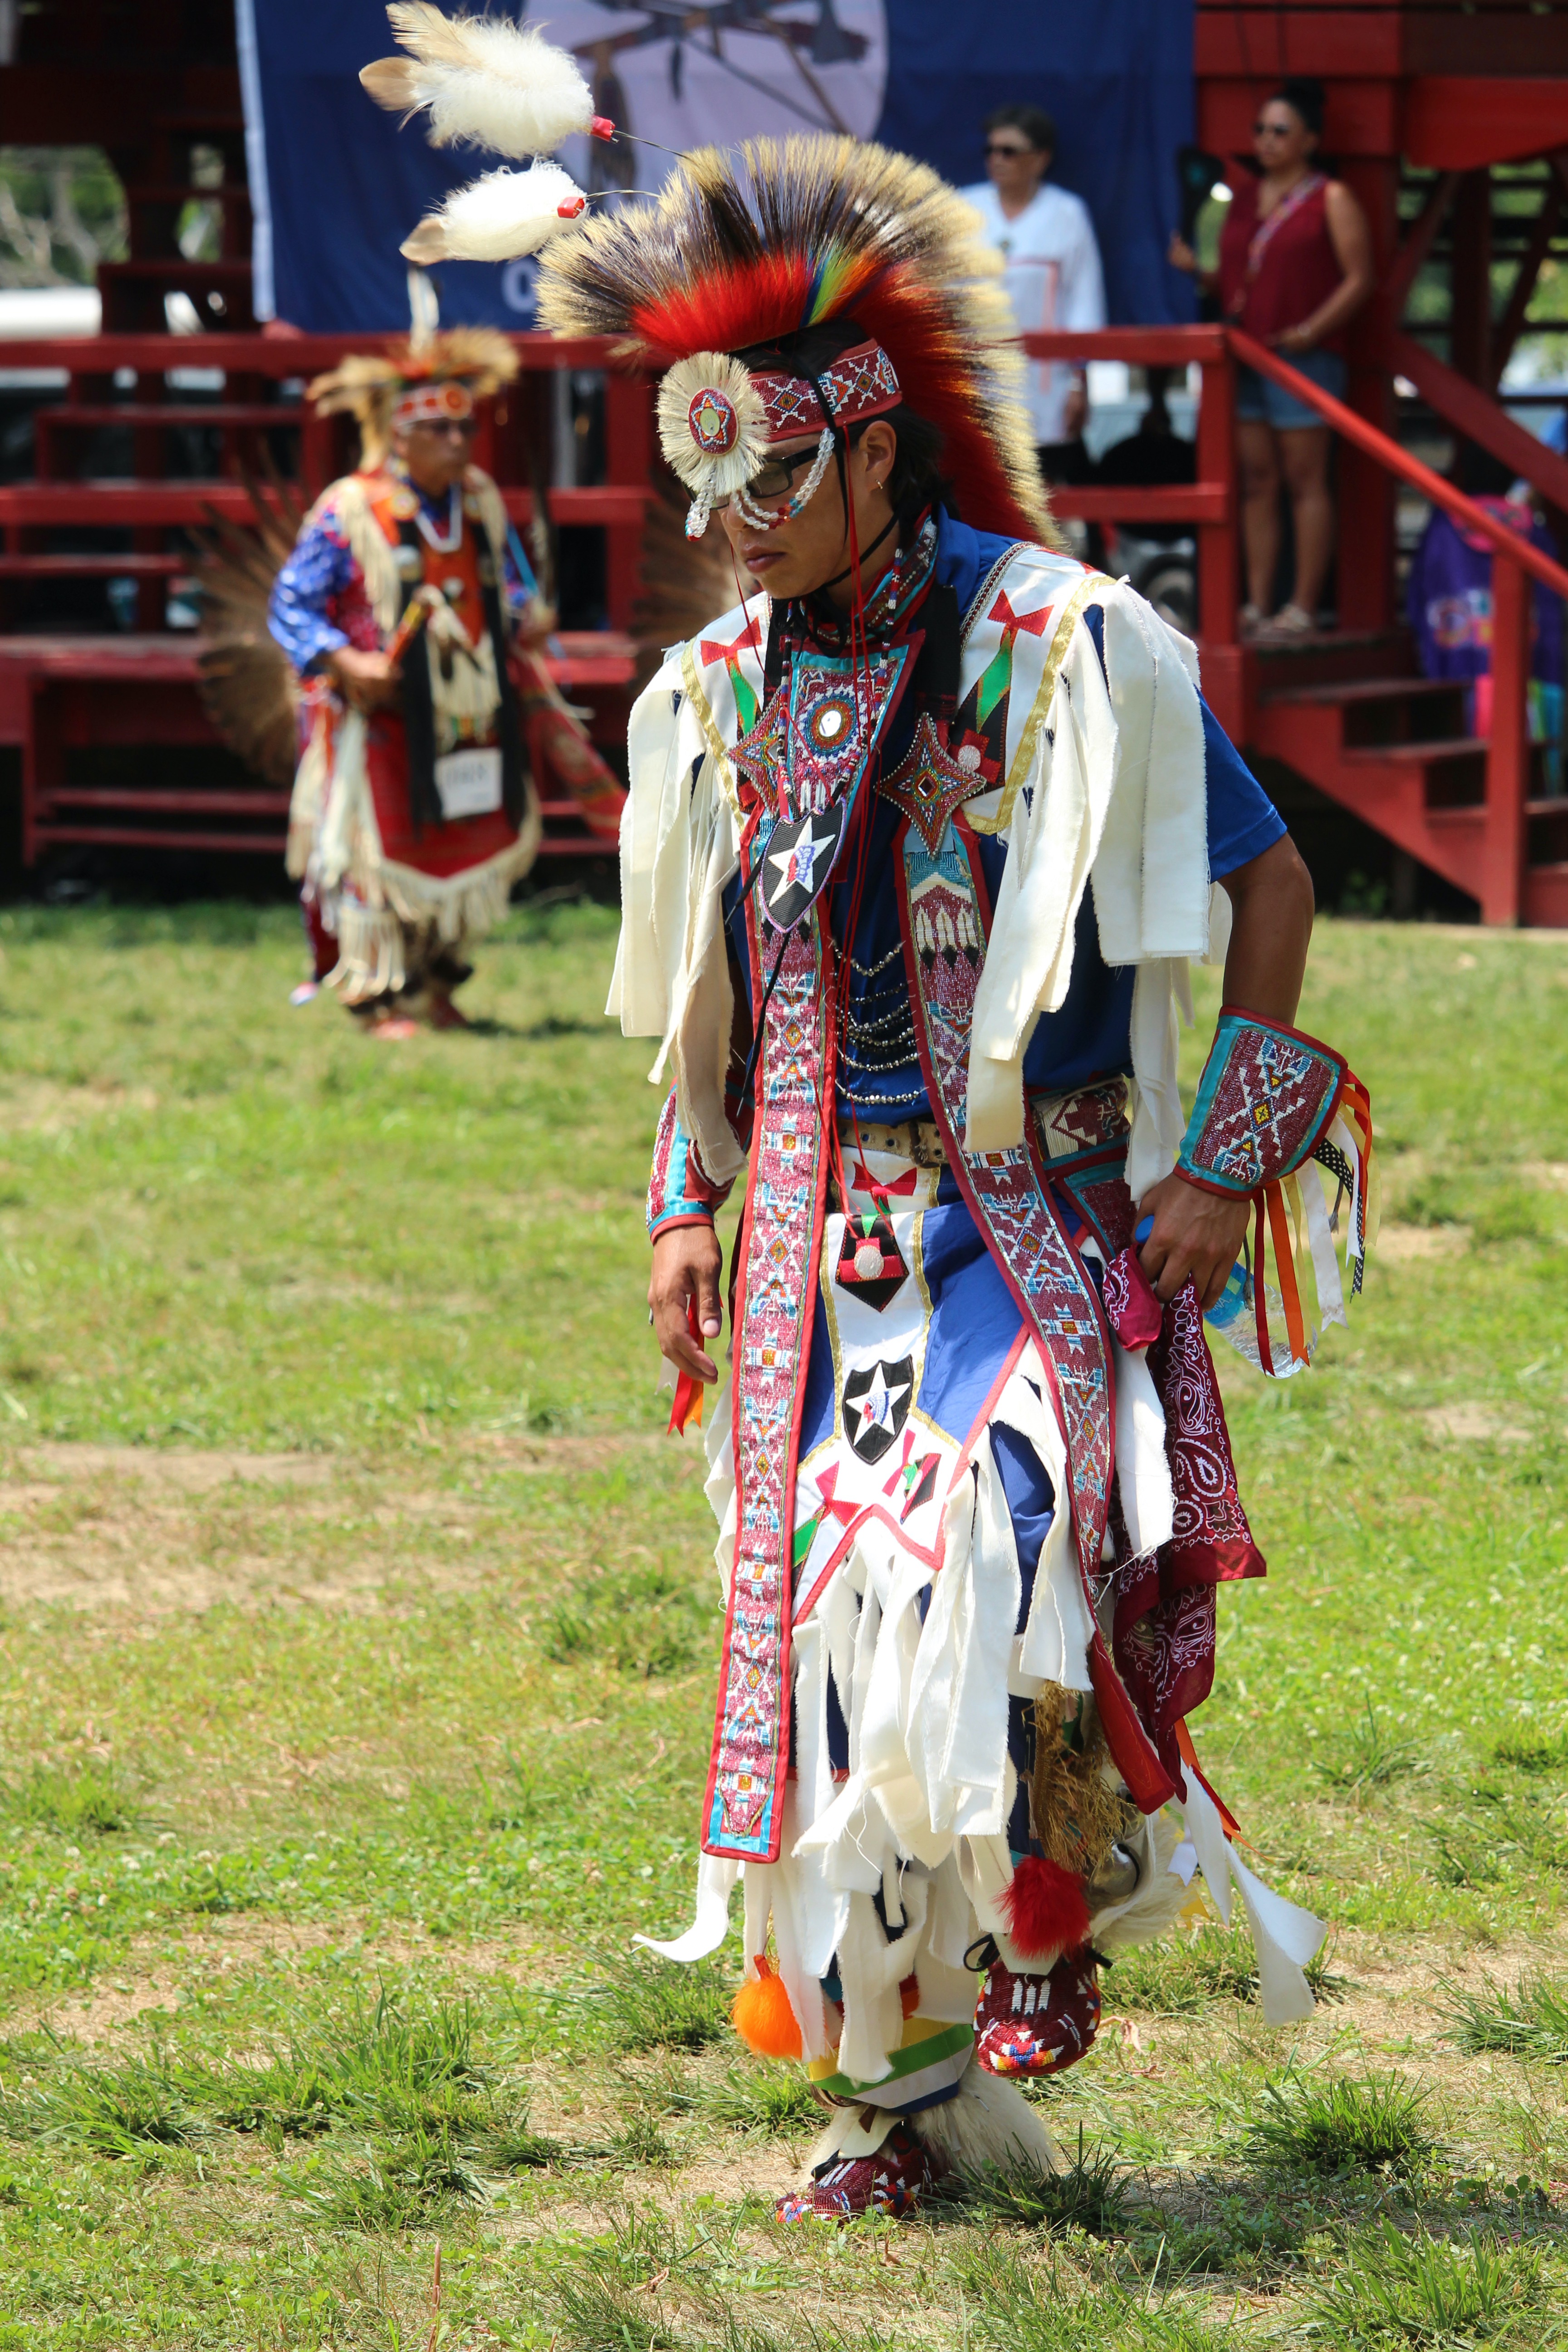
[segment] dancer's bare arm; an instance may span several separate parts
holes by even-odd
[[[1234,914],[1225,975],[1225,1002],[1273,1022],[1292,1024],[1298,1008],[1312,924],[1314,901],[1310,877],[1292,843],[1284,836],[1258,857],[1221,878]],[[1140,1214],[1153,1214],[1153,1226],[1140,1260],[1161,1298],[1170,1299],[1191,1275],[1205,1309],[1216,1302],[1242,1248],[1251,1213],[1250,1202],[1222,1199],[1173,1172],[1143,1194]]]

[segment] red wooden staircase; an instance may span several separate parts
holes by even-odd
[[[1195,484],[1157,492],[1126,488],[1056,491],[1056,512],[1100,523],[1145,520],[1157,498],[1160,520],[1189,521],[1199,544],[1199,638],[1205,695],[1232,739],[1258,759],[1275,761],[1479,904],[1483,922],[1568,926],[1568,797],[1545,797],[1540,751],[1530,743],[1526,704],[1533,581],[1568,598],[1568,572],[1363,418],[1237,330],[1209,327],[1027,336],[1031,356],[1197,365],[1202,373]],[[1354,456],[1440,507],[1493,548],[1491,731],[1484,740],[1466,735],[1463,687],[1418,677],[1409,633],[1385,625],[1326,633],[1289,647],[1247,646],[1237,637],[1238,562],[1234,417],[1235,369],[1238,360],[1281,382],[1321,415]],[[1459,411],[1459,426],[1530,475],[1554,506],[1568,509],[1568,467],[1470,386],[1450,393],[1451,371],[1422,355],[1428,400]]]
[[[1521,827],[1510,803],[1499,811],[1488,800],[1489,740],[1465,733],[1465,690],[1459,682],[1426,679],[1416,675],[1411,639],[1402,632],[1301,649],[1269,649],[1258,655],[1258,693],[1248,730],[1249,749],[1297,771],[1326,795],[1463,893],[1479,899],[1484,921],[1568,926],[1568,799],[1542,796],[1542,747],[1531,747],[1522,805],[1522,851],[1516,851]]]

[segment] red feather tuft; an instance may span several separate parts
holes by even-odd
[[[757,1979],[742,1983],[731,2002],[731,2020],[738,2035],[756,2054],[777,2059],[799,2059],[803,2053],[802,2034],[782,1980],[773,1972],[764,1955],[756,1956]]]
[[[641,304],[632,314],[632,329],[656,364],[668,366],[698,351],[736,352],[795,332],[810,292],[811,274],[805,256],[785,253],[766,255],[744,264],[734,263],[669,291],[662,299]]]
[[[1081,1881],[1059,1864],[1042,1857],[1026,1856],[1016,1864],[1012,1880],[1000,1899],[1010,1938],[1021,1956],[1034,1957],[1076,1949],[1089,1939],[1089,1916]]]

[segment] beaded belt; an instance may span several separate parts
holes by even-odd
[[[1119,1076],[1090,1087],[1031,1097],[1029,1103],[1048,1161],[1112,1141],[1127,1129],[1127,1080]],[[938,1123],[931,1119],[912,1119],[887,1126],[861,1120],[840,1119],[840,1137],[846,1147],[858,1141],[863,1150],[897,1156],[922,1168],[941,1168],[947,1160]]]
[[[946,1156],[939,1128],[933,1119],[910,1119],[893,1125],[882,1125],[862,1119],[840,1119],[840,1140],[846,1148],[858,1144],[864,1150],[900,1157],[921,1168],[939,1168],[945,1165]]]

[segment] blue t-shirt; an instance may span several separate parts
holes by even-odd
[[[852,950],[850,1004],[852,1037],[838,1074],[838,1108],[891,1123],[929,1116],[929,1101],[915,1053],[902,955],[894,847],[902,812],[879,795],[868,812],[868,876]],[[1101,955],[1091,893],[1085,891],[1077,919],[1072,975],[1065,1004],[1038,1019],[1025,1056],[1025,1080],[1028,1093],[1053,1093],[1130,1069],[1133,967],[1109,967]],[[1216,880],[1262,854],[1287,831],[1278,812],[1200,697],[1205,749],[1209,871]],[[953,589],[964,614],[988,572],[1012,541],[976,531],[943,513],[940,524],[935,580]],[[724,894],[729,936],[743,973],[749,973],[749,951],[736,878]],[[987,887],[994,904],[1007,855],[1005,843],[984,835],[977,839]],[[840,946],[848,916],[848,891],[835,882],[829,891],[828,918]],[[1104,664],[1103,613],[1091,604],[1083,616]]]

